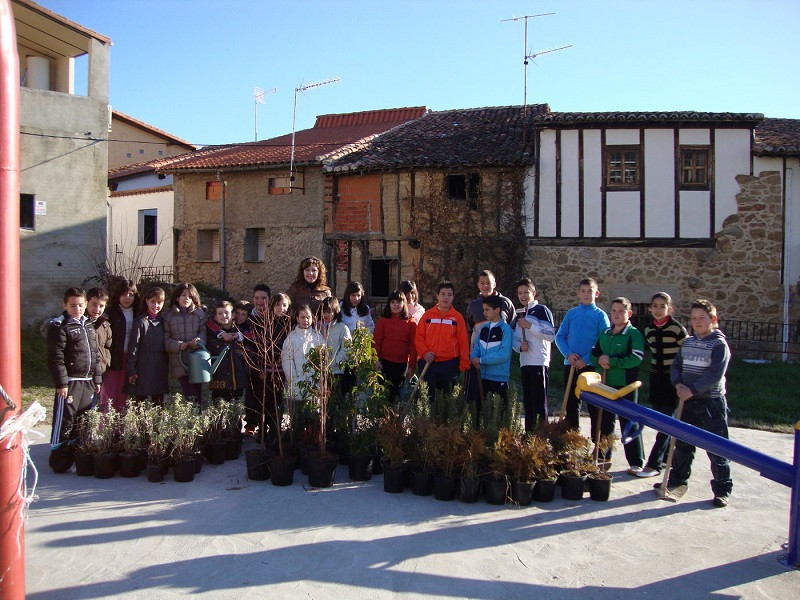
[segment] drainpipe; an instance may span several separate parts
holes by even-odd
[[[226,260],[225,222],[226,183],[228,183],[222,179],[221,171],[217,171],[217,179],[221,184],[221,204],[220,227],[220,246],[219,250],[220,254],[220,289],[225,290],[226,286],[226,271],[227,267]]]
[[[19,195],[19,135],[20,129],[19,96],[20,92],[19,65],[13,14],[9,0],[0,0],[0,213],[3,217],[0,221],[0,282],[0,321],[9,325],[0,329],[0,383],[15,404],[20,404],[21,385],[20,332],[14,324],[20,321],[18,309],[20,300]],[[0,553],[0,598],[7,600],[23,600],[25,593],[24,548],[24,533],[22,517],[22,498],[18,495],[23,465],[22,433],[15,433],[0,444]],[[0,423],[20,413],[20,407],[16,405],[8,411],[5,401],[0,400]]]
[[[794,206],[792,195],[792,188],[793,168],[784,168],[783,186],[784,190],[784,222],[785,226],[784,237],[784,254],[783,285],[784,289],[783,312],[783,322],[784,326],[783,339],[783,350],[782,358],[783,362],[789,362],[788,349],[791,331],[790,316],[790,291],[791,287],[790,272],[794,263],[790,260],[792,254],[790,243],[796,237],[792,227],[796,217],[794,212],[797,208],[789,208]]]

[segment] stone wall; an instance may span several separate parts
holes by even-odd
[[[610,300],[619,295],[628,296],[633,303],[649,303],[652,294],[661,290],[671,293],[675,302],[677,315],[686,316],[694,298],[709,298],[717,307],[721,318],[732,320],[781,322],[783,293],[780,278],[782,231],[781,180],[776,172],[762,172],[759,177],[742,175],[736,176],[741,190],[737,195],[738,212],[726,219],[713,248],[637,247],[566,247],[529,244],[526,259],[526,270],[539,288],[540,299],[554,310],[565,310],[576,304],[576,285],[581,278],[592,277],[598,280],[601,292],[600,305],[607,309]]]

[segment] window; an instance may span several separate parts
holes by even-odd
[[[157,245],[157,209],[144,209],[138,211],[138,246]]]
[[[397,288],[399,271],[399,261],[396,259],[390,259],[375,259],[369,261],[370,281],[370,288],[368,292],[368,296],[373,297],[387,297],[391,291]]]
[[[248,228],[245,230],[244,247],[244,260],[247,262],[261,262],[264,260],[266,245],[265,236],[265,228]]]
[[[35,198],[33,194],[20,194],[20,228],[25,229],[35,229]]]
[[[197,231],[197,261],[215,262],[219,261],[219,229],[206,229]]]
[[[680,185],[681,189],[692,189],[705,190],[709,189],[710,171],[710,149],[707,147],[692,147],[682,146],[680,149]]]
[[[639,188],[641,178],[640,174],[641,170],[640,147],[636,146],[625,147],[623,146],[608,146],[605,150],[606,187],[610,188],[634,190]]]
[[[206,200],[221,200],[222,196],[222,182],[218,181],[210,181],[206,183]]]
[[[290,179],[287,175],[286,177],[269,177],[268,192],[271,195],[282,195],[291,193],[291,183]]]
[[[446,180],[447,194],[450,199],[455,200],[464,200],[468,201],[470,209],[477,210],[480,208],[480,185],[481,181],[480,174],[476,173],[468,174],[448,174]]]

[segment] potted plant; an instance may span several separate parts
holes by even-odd
[[[94,429],[93,442],[96,452],[94,456],[94,473],[96,478],[104,479],[113,477],[117,468],[119,449],[119,432],[121,425],[121,414],[116,411],[113,406],[109,405],[107,413],[101,415],[98,427]]]
[[[195,449],[202,431],[197,409],[194,403],[185,400],[177,393],[172,406],[169,411],[170,435],[172,444],[171,453],[173,464],[175,482],[191,482],[194,478],[196,462],[194,456]]]
[[[404,475],[406,459],[406,431],[400,418],[393,410],[387,409],[383,418],[380,419],[377,428],[376,437],[382,451],[381,459],[384,469],[384,491],[388,493],[401,493],[404,488]]]
[[[145,439],[144,421],[143,419],[146,408],[144,403],[132,402],[129,406],[127,411],[122,418],[122,431],[120,440],[122,449],[120,456],[120,472],[123,477],[138,477],[142,467],[142,453],[144,449]]]
[[[217,465],[224,463],[228,443],[226,438],[226,434],[228,426],[228,420],[227,401],[220,399],[216,402],[208,405],[203,411],[201,416],[202,428],[202,437],[205,447],[205,454],[206,458],[210,464]]]
[[[162,482],[168,466],[168,458],[170,450],[170,424],[165,410],[157,405],[146,405],[143,412],[143,429],[146,435],[146,449],[147,476],[149,482]]]
[[[233,400],[224,404],[225,410],[224,420],[227,425],[222,437],[227,441],[225,460],[237,460],[241,454],[243,443],[243,435],[242,431],[245,412],[244,403],[239,400]]]
[[[596,501],[606,501],[610,498],[610,493],[613,476],[607,471],[611,461],[599,461],[595,466],[588,474],[588,482],[590,498]],[[614,448],[616,437],[613,433],[599,437],[598,454],[602,456],[610,455]]]
[[[463,503],[475,503],[480,496],[481,472],[486,455],[486,437],[484,432],[472,429],[468,429],[466,433],[462,433],[462,450],[456,462],[460,472],[459,485],[459,498]]]
[[[556,484],[556,460],[552,445],[548,439],[537,434],[535,434],[529,439],[532,449],[534,469],[534,475],[536,482],[533,491],[533,500],[541,502],[549,502],[554,499]]]
[[[488,465],[487,474],[483,482],[483,492],[487,503],[495,505],[504,505],[508,492],[508,475],[510,458],[513,452],[516,434],[507,428],[502,428],[498,431],[496,441],[488,453]]]
[[[537,444],[535,436],[517,435],[515,440],[510,446],[508,456],[508,473],[510,478],[511,500],[520,505],[526,506],[531,503],[533,490],[535,482],[535,463],[537,456]]]
[[[438,500],[448,501],[455,498],[458,480],[456,471],[460,456],[464,453],[465,443],[458,424],[441,424],[432,424],[428,432],[430,453],[435,472],[434,479],[434,497]]]
[[[94,476],[94,456],[97,451],[94,441],[95,433],[100,426],[101,413],[96,408],[85,412],[78,417],[75,424],[77,434],[75,452],[75,462],[77,475],[82,476]]]
[[[364,417],[356,417],[356,421],[348,437],[349,458],[348,463],[348,474],[350,479],[354,481],[366,481],[371,479],[373,472],[373,464],[376,460],[377,434],[377,424]]]
[[[409,419],[409,434],[407,438],[407,452],[409,457],[411,469],[411,487],[414,494],[420,496],[428,496],[433,494],[433,464],[430,431],[433,424],[428,415],[424,414],[417,414]]]
[[[306,408],[311,408],[318,419],[317,431],[315,435],[317,449],[307,454],[309,485],[313,487],[330,487],[333,483],[339,456],[328,451],[326,445],[327,440],[326,436],[328,415],[328,406],[332,381],[330,348],[325,345],[320,345],[309,350],[304,368],[309,376],[307,380],[298,383]]]
[[[580,500],[583,494],[588,471],[593,462],[591,454],[591,441],[577,430],[569,429],[563,433],[560,439],[561,453],[559,457],[561,465],[560,477],[562,498],[570,500]]]

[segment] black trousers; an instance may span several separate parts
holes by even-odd
[[[53,419],[51,435],[51,453],[49,459],[49,464],[55,473],[62,473],[68,471],[73,462],[74,446],[78,433],[75,427],[75,423],[78,417],[89,410],[92,406],[94,395],[94,383],[90,380],[87,381],[72,381],[68,383],[66,398],[55,395],[53,413]]]

